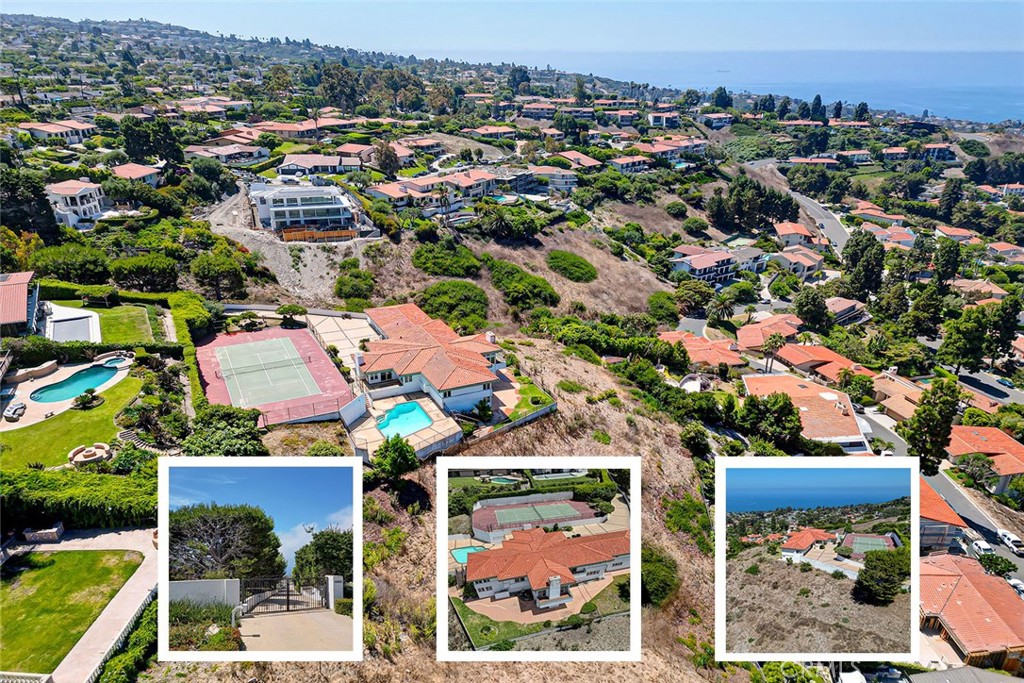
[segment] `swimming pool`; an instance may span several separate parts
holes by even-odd
[[[472,546],[468,547],[458,548],[452,550],[451,553],[452,557],[460,564],[466,564],[467,560],[469,554],[486,550],[486,548],[478,546]]]
[[[90,366],[73,374],[65,379],[32,392],[29,397],[35,401],[42,403],[51,403],[75,398],[89,389],[95,389],[111,379],[118,371],[116,365],[122,362],[122,359],[110,359],[103,364]]]
[[[387,411],[377,424],[378,430],[387,437],[397,435],[404,437],[432,425],[432,420],[419,404],[415,402],[407,402],[398,405]]]
[[[488,480],[492,483],[503,484],[514,484],[519,483],[520,480],[506,477],[493,477]]]

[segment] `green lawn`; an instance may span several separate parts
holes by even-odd
[[[259,173],[258,175],[269,179],[273,179],[279,176],[278,175],[275,169],[268,169]]]
[[[543,623],[523,624],[508,621],[504,622],[497,622],[472,610],[461,600],[457,598],[451,598],[457,611],[470,635],[470,639],[476,648],[497,643],[503,640],[515,638],[544,630]]]
[[[520,398],[508,419],[512,421],[529,414],[553,402],[553,399],[541,389],[534,384],[528,377],[519,377],[518,380],[521,384],[518,390],[518,394]],[[539,400],[536,404],[531,401],[535,396]]]
[[[485,484],[475,477],[448,477],[449,489],[460,488],[470,486],[482,486]]]
[[[613,582],[594,597],[592,601],[596,604],[601,615],[611,615],[629,610],[630,604],[628,600],[623,600],[620,595],[620,585],[625,584],[628,592],[630,577],[629,573],[614,577]]]
[[[6,432],[0,433],[0,443],[8,447],[0,457],[0,467],[10,469],[38,461],[50,467],[67,463],[67,453],[77,446],[97,442],[107,443],[114,438],[118,430],[113,421],[114,416],[130,402],[141,390],[143,380],[129,376],[100,394],[105,400],[103,404],[90,410],[79,410],[71,409],[37,424]]]
[[[146,308],[142,306],[126,305],[106,307],[89,306],[84,308],[98,314],[100,322],[102,341],[112,343],[125,343],[153,341],[153,334]],[[62,306],[74,308],[83,308],[80,300],[60,300],[52,303]]]
[[[35,552],[7,561],[0,575],[0,607],[3,613],[3,626],[0,641],[0,669],[8,671],[51,674],[142,562],[143,556],[136,551],[61,551],[57,552]]]
[[[413,177],[418,173],[428,171],[427,167],[418,164],[413,166],[401,169],[398,174],[399,176],[406,177]]]
[[[287,141],[284,142],[278,147],[273,150],[271,156],[274,156],[299,153],[303,152],[309,148],[308,144]]]

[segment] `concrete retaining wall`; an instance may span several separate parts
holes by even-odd
[[[173,581],[169,582],[169,598],[171,602],[186,600],[203,604],[211,604],[238,605],[240,601],[240,579],[217,579],[215,580],[201,580]]]
[[[561,492],[534,494],[504,498],[498,498],[481,500],[474,504],[474,511],[481,508],[508,505],[526,504],[544,502],[572,500],[574,494],[571,490]]]
[[[5,382],[16,383],[46,376],[54,372],[58,369],[58,361],[49,361],[38,366],[31,368],[26,368],[14,371],[4,378]]]

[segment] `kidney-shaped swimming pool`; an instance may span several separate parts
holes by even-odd
[[[117,373],[118,369],[114,363],[108,364],[94,365],[79,371],[60,381],[33,391],[29,396],[33,400],[42,403],[51,403],[75,398],[89,389],[95,389],[109,380]]]

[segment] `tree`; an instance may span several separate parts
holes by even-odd
[[[841,252],[852,290],[866,300],[867,295],[877,293],[882,283],[885,255],[885,250],[875,236],[863,229],[855,229]]]
[[[712,285],[701,280],[693,279],[681,281],[676,290],[675,296],[680,309],[684,314],[704,309],[707,304],[715,295],[715,291]]]
[[[2,225],[18,233],[23,232],[35,233],[48,245],[56,244],[60,238],[60,232],[52,206],[48,200],[43,180],[39,173],[30,171],[5,167],[0,170],[0,206],[2,206]]]
[[[963,183],[963,179],[959,178],[949,178],[946,182],[939,200],[939,216],[944,220],[950,220],[955,206],[964,198]]]
[[[297,316],[304,316],[307,312],[306,308],[297,304],[286,304],[278,307],[275,311],[276,314],[283,316],[283,324],[286,326],[294,326],[295,322],[294,318]]]
[[[909,301],[907,296],[906,287],[903,282],[894,282],[883,288],[873,305],[876,315],[883,320],[896,321],[909,310]]]
[[[728,319],[732,314],[736,303],[734,298],[727,293],[720,293],[705,305],[705,311],[709,324],[716,325]]]
[[[128,115],[123,117],[119,125],[121,135],[124,139],[124,151],[133,162],[144,162],[152,152],[151,137],[145,124],[134,116]]]
[[[1022,305],[1020,297],[1015,295],[1005,298],[997,304],[981,307],[986,311],[987,321],[987,334],[985,339],[984,352],[993,362],[1009,354],[1017,334],[1018,321],[1021,311]]]
[[[693,421],[686,424],[680,432],[680,437],[681,445],[689,451],[692,456],[700,458],[708,458],[712,453],[707,429],[699,422]]]
[[[801,101],[798,105],[797,110],[797,117],[801,120],[805,120],[810,118],[811,114],[811,109],[809,104],[805,101]]]
[[[234,259],[227,255],[210,252],[205,252],[196,257],[191,263],[190,272],[199,284],[213,289],[215,297],[218,301],[222,299],[225,292],[232,293],[241,289],[243,282],[243,274],[240,266]]]
[[[327,103],[340,109],[344,112],[349,113],[353,111],[358,103],[359,84],[356,73],[336,62],[332,62],[324,65],[321,71],[321,78],[317,90],[320,95]]]
[[[580,75],[577,75],[575,79],[574,90],[574,98],[577,105],[582,107],[588,100],[588,95],[584,78]]]
[[[213,158],[197,157],[192,161],[191,166],[193,173],[213,184],[216,184],[220,182],[224,169],[219,160]]]
[[[180,443],[183,455],[195,457],[204,456],[240,457],[247,456],[251,457],[268,455],[268,450],[262,441],[259,429],[260,411],[255,409],[244,409],[226,405],[210,404],[199,410],[193,423],[193,432]]]
[[[956,461],[956,465],[958,469],[975,483],[984,485],[993,475],[992,468],[993,462],[991,458],[981,453],[973,453],[960,456]]]
[[[860,570],[854,590],[856,594],[867,602],[884,605],[892,602],[899,593],[910,574],[910,563],[909,544],[893,550],[872,550],[867,552],[863,562],[864,568]]]
[[[799,412],[788,395],[781,393],[774,393],[763,397],[749,396],[745,399],[737,417],[737,425],[747,436],[763,440],[782,450],[795,447],[799,442],[802,425]]]
[[[678,309],[675,299],[671,293],[665,292],[657,292],[648,297],[648,313],[653,317],[660,322],[673,325],[678,323],[679,317]]]
[[[181,507],[169,512],[169,569],[171,580],[226,578],[282,577],[286,567],[284,558],[280,552],[280,541],[274,530],[274,521],[261,508],[249,505],[219,505],[214,502]]]
[[[99,249],[75,243],[67,243],[62,245],[42,248],[32,254],[29,259],[29,267],[39,275],[82,284],[105,284],[109,276],[109,263],[105,253]]]
[[[810,109],[810,119],[825,119],[826,115],[826,110],[823,104],[820,94],[816,94],[812,102]]]
[[[298,549],[295,554],[294,567],[291,575],[299,586],[308,586],[317,585],[322,578],[327,575],[341,576],[350,582],[353,576],[353,531],[332,526],[314,533],[310,542]]]
[[[531,80],[528,70],[523,66],[513,66],[509,71],[507,82],[509,88],[513,94],[521,94],[523,85],[529,86]]]
[[[977,559],[988,573],[998,576],[1006,576],[1018,570],[1016,563],[1009,559],[995,554],[984,554]]]
[[[159,117],[146,125],[145,130],[149,137],[149,148],[152,153],[164,160],[179,163],[184,162],[184,152],[175,135],[169,119]]]
[[[804,286],[799,291],[794,299],[794,312],[811,330],[824,331],[831,327],[832,315],[826,305],[825,298],[820,289],[816,287]]]
[[[776,353],[787,344],[785,337],[779,333],[773,332],[767,337],[762,345],[762,350],[767,360],[766,372],[771,373]]]
[[[958,413],[960,405],[967,397],[955,381],[942,379],[933,382],[928,390],[923,392],[913,415],[898,426],[897,430],[907,443],[909,456],[920,458],[920,468],[922,473],[929,476],[938,473],[940,463],[945,456],[954,420]]]
[[[263,85],[268,92],[273,95],[273,99],[283,102],[292,86],[292,79],[288,70],[284,65],[276,64],[269,68],[264,78]]]
[[[868,104],[865,102],[861,102],[856,105],[854,112],[854,120],[859,121],[867,121],[870,115],[869,110]]]
[[[712,93],[710,99],[712,107],[713,106],[720,109],[726,109],[733,106],[733,98],[723,86],[718,86]]]
[[[256,145],[272,151],[279,147],[283,144],[283,139],[279,136],[273,133],[267,132],[262,132],[257,138],[255,143]]]
[[[779,120],[783,120],[791,113],[791,99],[787,96],[783,96],[779,102],[776,112]]]
[[[837,119],[841,119],[843,111],[843,105],[842,101],[838,101],[834,103],[832,113],[832,118]]]
[[[413,471],[419,467],[420,462],[414,450],[407,440],[396,434],[382,443],[373,456],[372,463],[377,477],[386,481],[397,482],[403,474]]]
[[[933,278],[939,285],[941,291],[947,291],[947,285],[950,280],[954,279],[961,266],[961,248],[959,243],[954,240],[941,236],[936,242],[936,250],[932,259],[933,269]]]
[[[985,307],[973,307],[963,311],[959,319],[948,321],[945,325],[945,335],[935,357],[937,362],[955,367],[953,372],[958,375],[962,367],[971,372],[977,372],[983,366],[986,341],[988,333],[988,315]]]
[[[401,167],[400,161],[397,154],[391,144],[383,140],[378,140],[373,143],[374,151],[374,156],[377,168],[388,177],[394,177]]]
[[[169,292],[177,289],[177,281],[179,269],[179,264],[176,260],[156,252],[130,257],[116,259],[110,263],[110,271],[114,281],[120,288],[142,291]]]

